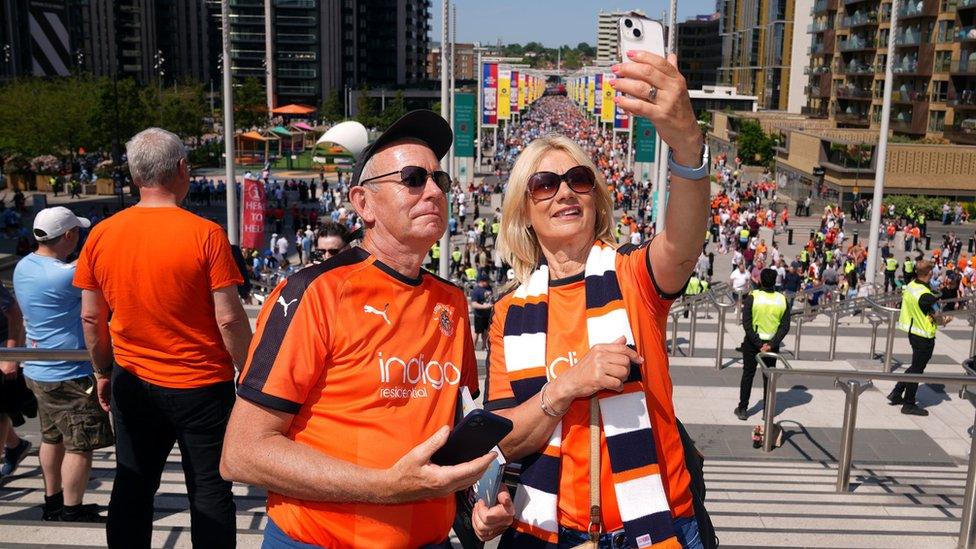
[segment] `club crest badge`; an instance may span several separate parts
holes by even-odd
[[[446,304],[438,303],[433,310],[433,319],[438,325],[441,331],[445,336],[449,337],[453,335],[455,329],[455,325],[452,319],[454,312],[454,308]]]

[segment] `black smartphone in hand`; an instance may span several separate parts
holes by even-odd
[[[490,412],[477,408],[465,416],[453,429],[446,443],[433,454],[431,458],[432,463],[443,466],[455,465],[473,460],[488,453],[512,431],[513,427],[511,420]]]

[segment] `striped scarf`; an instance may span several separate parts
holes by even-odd
[[[639,367],[634,366],[621,394],[607,390],[598,394],[603,426],[609,454],[615,492],[626,535],[632,544],[640,548],[681,548],[674,532],[670,508],[660,476],[656,451]],[[533,398],[547,381],[546,341],[548,306],[549,268],[544,262],[514,293],[504,326],[504,348],[507,371],[516,400],[521,403]],[[515,524],[502,537],[500,547],[529,548],[555,548],[558,543],[558,520],[557,503],[560,473],[562,424],[558,424],[544,450],[522,460],[521,482],[515,494]],[[634,341],[615,270],[616,250],[598,240],[589,253],[585,268],[586,326],[589,346],[612,342],[624,334],[629,345]]]

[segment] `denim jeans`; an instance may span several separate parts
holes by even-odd
[[[282,531],[269,517],[265,529],[264,537],[261,549],[321,549],[318,546],[295,540]],[[440,543],[422,546],[420,549],[451,549],[451,545],[448,539]]]
[[[159,487],[162,472],[174,444],[179,443],[191,514],[191,538],[193,547],[230,548],[236,545],[236,507],[232,497],[231,484],[220,476],[219,469],[224,433],[235,396],[233,385],[230,381],[193,389],[173,389],[150,384],[116,365],[113,371],[111,407],[116,433],[117,468],[108,510],[107,539],[109,548],[150,548],[154,507],[154,496]]]
[[[674,518],[673,524],[677,538],[684,549],[704,549],[699,533],[697,520],[693,517]],[[617,531],[601,534],[598,544],[599,549],[637,549],[627,539],[622,529]],[[560,527],[558,549],[570,549],[590,540],[587,533]],[[262,549],[278,549],[266,547]]]

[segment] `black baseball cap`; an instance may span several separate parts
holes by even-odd
[[[453,133],[449,124],[438,114],[432,111],[423,109],[409,112],[395,122],[375,141],[364,149],[356,163],[353,171],[352,186],[359,185],[362,172],[365,165],[372,156],[386,145],[399,139],[410,138],[419,140],[429,146],[439,161],[448,153],[453,141]]]

